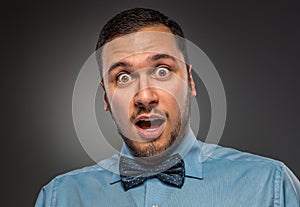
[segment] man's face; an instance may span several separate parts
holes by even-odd
[[[157,155],[163,152],[175,143],[183,138],[189,130],[189,101],[190,95],[196,94],[192,77],[188,78],[187,66],[190,71],[191,67],[186,65],[182,54],[178,47],[175,37],[167,27],[159,25],[157,26],[146,27],[134,33],[116,38],[103,47],[102,57],[103,67],[103,78],[105,93],[104,101],[106,110],[110,110],[113,118],[122,137],[135,156],[146,157]]]

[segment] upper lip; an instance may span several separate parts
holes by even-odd
[[[135,124],[140,121],[143,120],[151,121],[151,119],[158,119],[165,120],[166,118],[167,117],[157,114],[142,114],[140,115],[135,119],[134,124]]]

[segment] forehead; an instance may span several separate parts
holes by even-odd
[[[134,56],[146,54],[167,54],[181,61],[184,61],[183,56],[178,46],[175,36],[164,27],[163,29],[157,28],[153,29],[149,28],[141,30],[140,31],[116,38],[108,43],[104,45],[102,55],[103,71],[105,72],[112,65],[127,58]]]

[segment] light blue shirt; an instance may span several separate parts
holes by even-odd
[[[156,207],[165,206],[228,207],[300,207],[300,183],[293,173],[281,162],[247,153],[243,153],[239,151],[210,144],[206,144],[196,140],[194,135],[191,131],[176,151],[183,157],[185,164],[186,175],[184,184],[181,189],[164,184],[156,178],[149,179],[141,185],[125,192],[121,185],[118,173],[119,165],[119,154],[100,162],[96,165],[73,171],[56,177],[50,183],[43,187],[39,195],[35,207],[70,207],[85,206],[89,207],[110,206],[127,207],[137,206]],[[130,154],[126,146],[122,146],[122,154]]]

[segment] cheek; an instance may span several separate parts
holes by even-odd
[[[136,93],[134,89],[135,87],[118,88],[114,86],[111,86],[107,92],[107,97],[110,104],[111,109],[113,113],[118,115],[119,117],[119,114],[124,114],[128,115],[129,107],[130,106],[131,106],[134,95]]]
[[[151,87],[155,87],[162,90],[167,93],[175,99],[180,103],[180,100],[182,100],[182,98],[186,96],[187,92],[188,86],[187,78],[181,76],[185,76],[182,73],[180,77],[178,74],[173,74],[169,80],[165,81],[153,80],[151,85],[153,86]]]
[[[123,93],[117,92],[118,93],[114,93],[114,95],[110,97],[110,105],[113,118],[118,129],[121,133],[124,136],[129,138],[133,140],[138,140],[138,138],[136,132],[132,127],[133,127],[131,122],[130,121],[130,114],[132,110],[132,98],[129,96]]]
[[[181,113],[177,110],[182,110],[183,108],[186,104],[187,99],[188,91],[187,83],[181,80],[180,82],[176,81],[177,82],[165,84],[163,88],[161,88],[163,92],[163,95],[160,96],[160,102],[164,104],[168,107],[170,111],[174,111],[177,113]]]
[[[159,108],[160,108],[164,109],[169,115],[169,119],[170,123],[174,124],[177,123],[178,118],[182,117],[181,116],[182,110],[181,103],[183,99],[182,95],[178,93],[176,94],[172,94],[164,92],[160,95]]]

